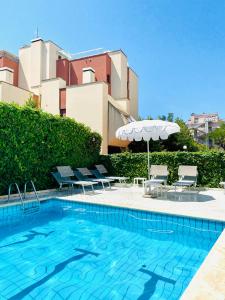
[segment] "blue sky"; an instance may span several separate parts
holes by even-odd
[[[102,1],[88,0],[54,1],[50,0],[26,1],[22,0],[16,1],[9,0],[1,2],[0,35],[0,48],[10,51],[16,54],[19,47],[27,43],[33,38],[37,25],[41,36],[45,39],[53,40],[66,50],[72,53],[84,50],[102,47],[110,50],[122,48],[127,55],[130,66],[134,68],[139,76],[139,105],[140,115],[144,117],[148,115],[156,117],[160,114],[166,114],[173,111],[177,116],[187,119],[191,112],[218,112],[225,119],[225,0],[136,0],[110,0]]]

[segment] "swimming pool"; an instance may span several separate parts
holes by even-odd
[[[82,300],[91,299],[130,299],[146,300],[151,299],[178,299],[194,275],[225,226],[223,222],[212,222],[204,220],[180,217],[135,210],[51,199],[41,203],[41,211],[37,215],[21,216],[20,207],[16,206],[0,209],[0,258],[0,299],[78,299]]]

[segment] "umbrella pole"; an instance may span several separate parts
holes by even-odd
[[[149,150],[149,140],[147,141],[147,145],[148,159],[148,181],[150,178],[150,163]]]

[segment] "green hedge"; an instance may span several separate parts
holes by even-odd
[[[220,181],[225,178],[225,156],[224,152],[208,151],[206,152],[156,152],[150,153],[150,164],[164,164],[168,165],[169,171],[170,173],[168,182],[171,183],[178,179],[177,173],[179,165],[198,165],[198,186],[218,187]],[[124,153],[105,156],[101,156],[100,162],[104,163],[111,173],[120,176],[127,176],[132,179],[135,177],[147,177],[147,153],[136,153],[124,152]]]
[[[35,110],[28,107],[21,107],[14,105],[1,102],[0,105],[0,194],[5,193],[9,184],[15,182],[21,185],[26,181],[32,179],[35,183],[38,189],[45,189],[53,186],[54,181],[51,177],[50,172],[58,165],[71,165],[72,167],[85,166],[90,166],[99,159],[99,155],[101,140],[99,134],[93,132],[87,127],[69,118],[63,118],[45,113],[39,110]]]

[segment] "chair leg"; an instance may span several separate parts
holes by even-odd
[[[68,184],[68,188],[67,193],[69,197],[70,194],[70,184]]]
[[[85,189],[83,185],[82,186],[83,194],[85,194]]]
[[[145,183],[144,188],[144,195],[148,194],[147,193],[147,185]]]
[[[105,190],[105,187],[103,181],[102,183],[101,181],[103,190]]]
[[[94,194],[94,188],[92,183],[91,188],[92,186],[92,191]]]
[[[74,186],[75,185],[71,184],[71,196],[73,194]]]

